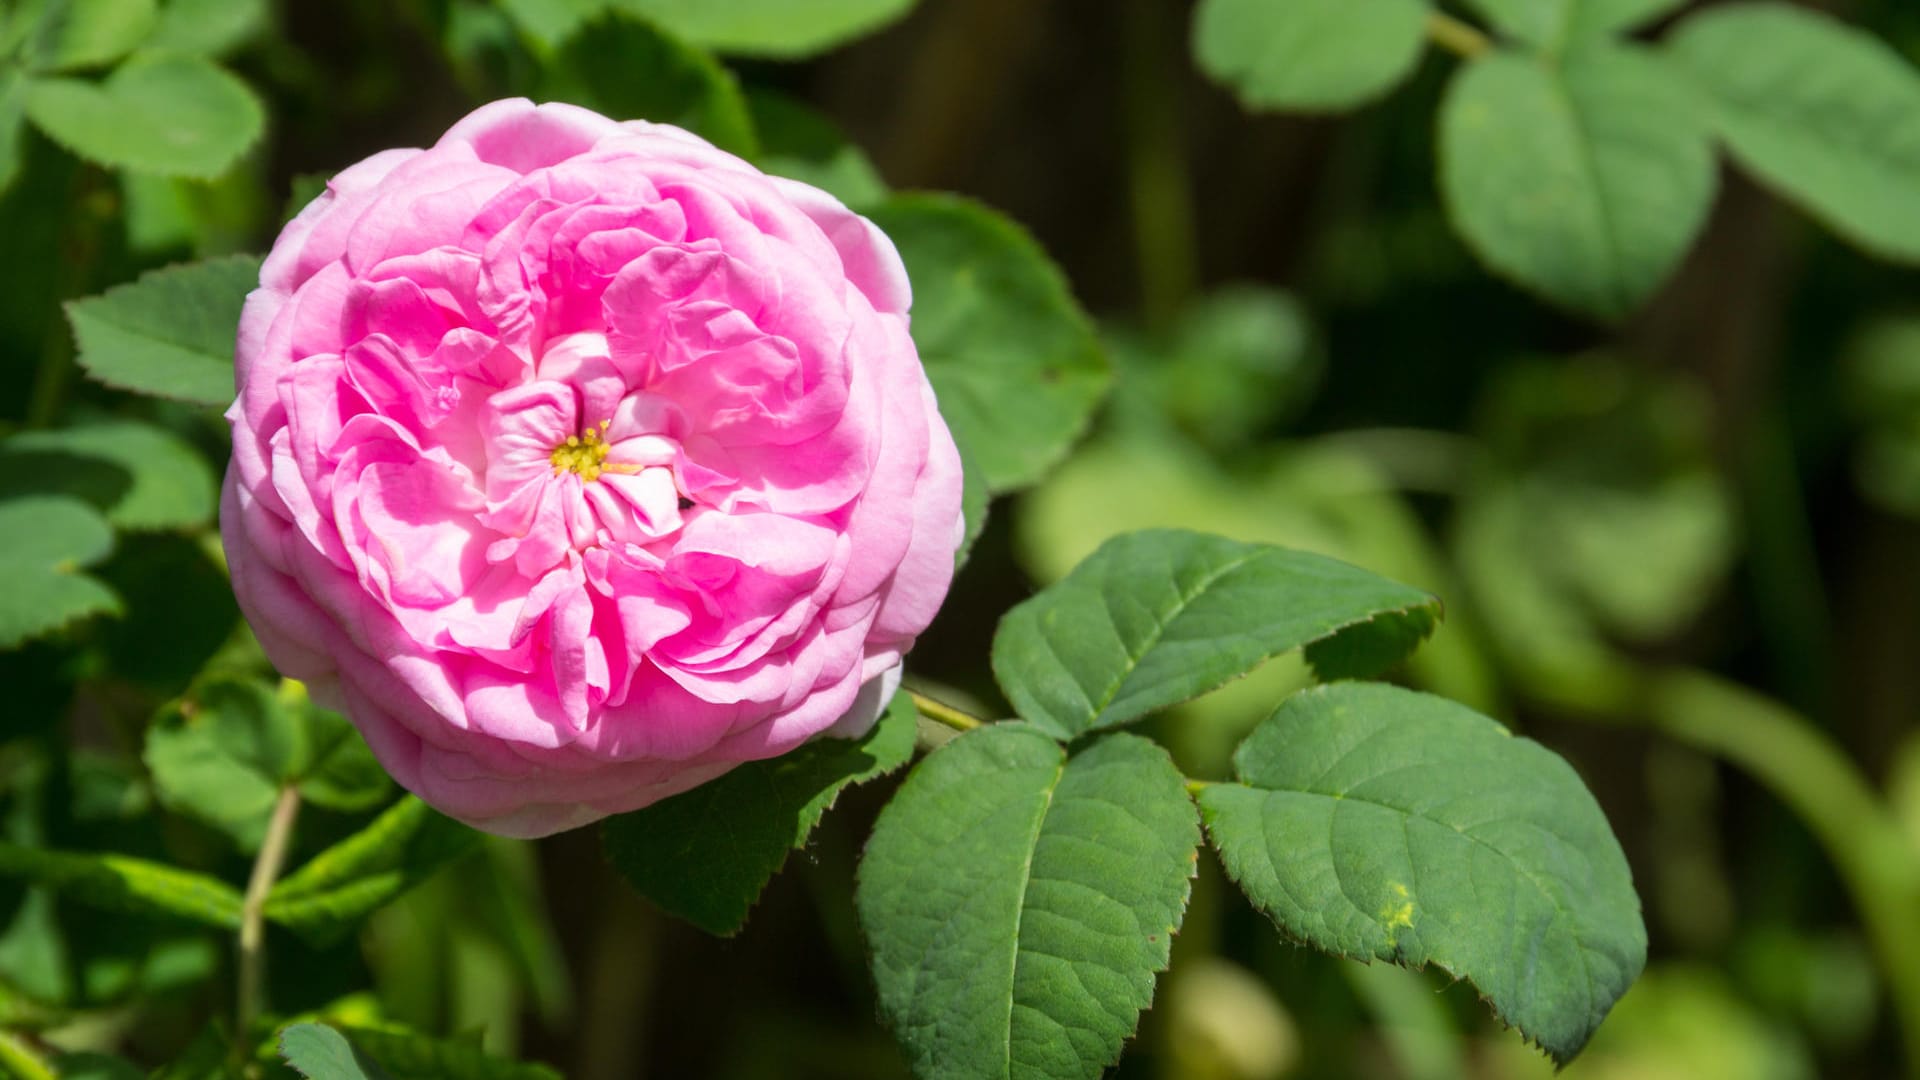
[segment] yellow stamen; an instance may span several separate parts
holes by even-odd
[[[571,470],[585,481],[595,481],[606,468],[620,469],[620,465],[606,466],[602,464],[610,451],[612,444],[602,439],[602,434],[610,424],[604,420],[596,427],[589,427],[583,435],[569,436],[567,440],[553,450],[550,459],[556,478]]]

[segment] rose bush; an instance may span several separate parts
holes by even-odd
[[[577,107],[508,100],[481,107],[429,149],[384,151],[346,170],[281,233],[242,314],[221,527],[237,596],[272,661],[350,717],[398,781],[447,814],[498,834],[539,836],[644,805],[815,737],[863,732],[893,690],[901,658],[944,600],[960,535],[960,463],[908,334],[909,281],[891,244],[879,230],[818,189],[771,176],[675,127],[614,121]]]

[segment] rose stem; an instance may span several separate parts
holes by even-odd
[[[945,704],[914,691],[907,691],[920,714],[929,719],[947,726],[961,732],[970,731],[983,725],[981,720],[951,706]]]
[[[1470,24],[1435,10],[1429,14],[1427,29],[1429,39],[1435,44],[1464,59],[1473,59],[1489,51],[1493,46],[1492,41],[1482,32]]]
[[[290,786],[282,789],[272,811],[263,843],[253,866],[243,902],[239,935],[239,965],[236,1010],[236,1048],[248,1045],[250,1026],[265,1007],[264,905],[285,861],[300,804],[298,790]]]

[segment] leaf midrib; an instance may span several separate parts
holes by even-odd
[[[1190,591],[1179,595],[1174,606],[1158,618],[1138,650],[1125,649],[1127,660],[1114,680],[1101,694],[1099,702],[1089,701],[1093,708],[1088,727],[1098,727],[1102,718],[1127,682],[1139,668],[1141,660],[1159,643],[1169,626],[1195,601],[1214,586],[1219,580],[1268,553],[1267,549],[1255,549],[1210,572]],[[1119,628],[1104,594],[1100,609],[1118,634]]]
[[[1038,842],[1053,804],[1054,798],[1068,765],[1068,760],[1063,754],[1054,769],[1052,778],[1047,782],[1026,850],[1019,869],[1019,902],[1014,913],[1013,931],[1009,938],[1011,954],[1008,970],[1007,1009],[1003,1030],[1003,1069],[1006,1076],[1011,1078],[1013,1059],[1011,1049],[1011,1038],[1016,997],[1015,990],[1018,985],[1021,930],[1028,901],[1033,865],[1038,853]]]

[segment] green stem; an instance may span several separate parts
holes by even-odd
[[[243,900],[239,941],[239,965],[236,1010],[236,1048],[247,1045],[252,1024],[266,1009],[266,960],[264,944],[264,909],[267,898],[285,862],[300,804],[298,790],[288,786],[282,790],[273,808],[262,845],[254,863]]]
[[[914,691],[908,691],[911,699],[922,716],[952,728],[957,731],[966,732],[982,726],[984,721],[965,712]]]
[[[1429,13],[1427,25],[1428,38],[1436,45],[1464,59],[1474,59],[1490,51],[1494,46],[1492,39],[1472,25],[1436,10]]]
[[[1124,100],[1130,206],[1144,315],[1150,328],[1166,326],[1194,291],[1199,274],[1192,192],[1180,114],[1179,69],[1169,61],[1170,43],[1183,40],[1181,28],[1168,25],[1175,9],[1164,0],[1129,0],[1125,12]]]
[[[18,1036],[0,1028],[0,1072],[20,1080],[57,1080],[57,1075],[51,1067],[31,1046]]]
[[[1710,674],[1681,670],[1655,675],[1647,687],[1647,707],[1655,728],[1677,739],[1719,755],[1748,771],[1798,814],[1822,843],[1857,905],[1867,934],[1882,965],[1908,1059],[1908,1075],[1920,1079],[1920,868],[1900,827],[1870,784],[1845,754],[1809,722],[1767,698]]]

